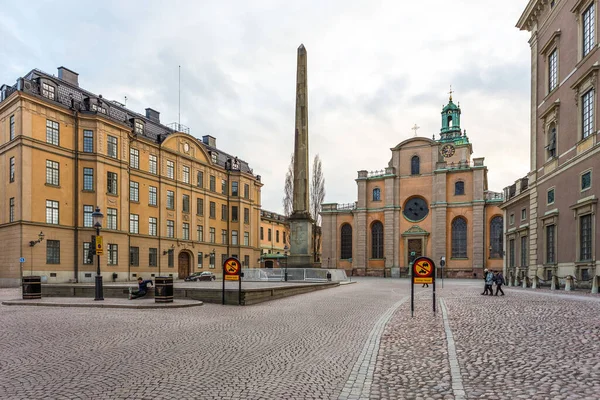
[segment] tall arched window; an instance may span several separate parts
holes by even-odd
[[[372,194],[373,192],[373,201],[380,201],[380,189],[378,188],[374,188]]]
[[[464,187],[464,182],[462,181],[459,181],[455,182],[455,195],[463,195],[465,194]]]
[[[491,219],[490,226],[490,258],[502,258],[503,236],[503,217],[497,216]]]
[[[371,230],[372,236],[372,253],[371,258],[378,259],[383,258],[383,245],[384,241],[383,232],[383,224],[379,221],[377,221],[372,224]]]
[[[412,157],[411,162],[411,175],[416,175],[420,174],[420,161],[419,157],[415,155],[415,156]]]
[[[467,258],[467,223],[465,219],[461,217],[458,217],[453,220],[451,230],[452,228],[452,253],[451,257],[456,258]]]
[[[350,224],[344,224],[341,228],[341,248],[340,259],[348,259],[352,258],[352,228]]]

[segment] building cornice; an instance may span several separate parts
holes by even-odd
[[[521,30],[525,30],[530,31],[532,27],[548,2],[548,0],[530,0],[524,11],[515,26]]]

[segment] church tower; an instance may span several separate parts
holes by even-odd
[[[441,137],[440,141],[455,141],[456,138],[460,138],[461,136],[460,119],[461,111],[460,107],[453,103],[451,91],[448,104],[444,107],[441,113],[442,119]]]

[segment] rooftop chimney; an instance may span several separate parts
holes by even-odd
[[[66,68],[62,66],[58,68],[58,78],[64,81],[72,84],[78,87],[79,87],[78,78],[78,73],[77,73]]]
[[[211,147],[216,148],[216,138],[212,136],[208,135],[204,135],[202,138],[202,142],[207,145]]]
[[[147,118],[152,121],[158,123],[160,123],[160,113],[157,111],[150,108],[146,108],[146,118]]]

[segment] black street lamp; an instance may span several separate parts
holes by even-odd
[[[285,263],[285,269],[284,278],[287,283],[288,280],[288,274],[287,270],[288,264],[288,254],[289,248],[287,244],[286,243],[284,247]]]
[[[93,224],[96,229],[96,243],[97,265],[97,274],[95,278],[95,300],[104,300],[103,296],[103,292],[102,279],[100,267],[100,254],[98,254],[98,241],[103,239],[100,239],[100,230],[102,226],[103,215],[100,211],[100,207],[96,207],[95,211],[92,214]]]

